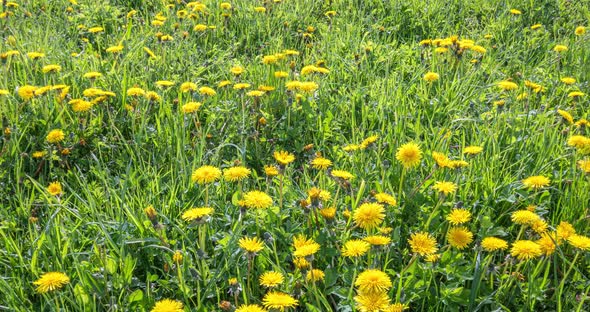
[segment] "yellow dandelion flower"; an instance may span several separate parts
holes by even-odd
[[[568,243],[574,247],[579,249],[586,250],[586,251],[590,250],[590,237],[585,236],[576,234],[574,234],[567,238]]]
[[[295,160],[295,156],[294,155],[289,153],[290,152],[282,151],[275,151],[273,155],[273,156],[275,159],[279,164],[284,166],[294,161]]]
[[[341,252],[342,256],[347,257],[358,257],[362,256],[368,252],[371,246],[370,244],[362,240],[357,239],[353,239],[346,242],[342,247]]]
[[[106,52],[114,54],[120,53],[124,48],[124,46],[122,45],[117,45],[115,46],[107,47]]]
[[[535,242],[540,246],[543,255],[549,256],[553,254],[557,246],[558,239],[556,233],[545,233],[540,236],[542,237]]]
[[[175,83],[173,81],[163,80],[159,80],[161,81],[156,81],[155,85],[161,88],[167,88],[173,86]]]
[[[85,112],[91,109],[94,104],[91,102],[79,99],[76,99],[71,101],[67,104],[71,104],[72,110],[75,112]]]
[[[265,287],[268,288],[273,288],[282,284],[284,280],[284,276],[279,272],[271,271],[267,271],[261,275],[259,279],[260,285]]]
[[[330,160],[320,156],[313,159],[311,162],[312,167],[319,170],[325,170],[329,167],[332,166],[332,162]]]
[[[279,174],[279,169],[278,171],[277,167],[270,165],[268,165],[264,167],[264,171],[266,176],[271,177],[275,176]]]
[[[468,230],[467,228],[463,227],[456,227],[450,229],[447,233],[447,240],[451,246],[461,250],[466,248],[473,240],[473,233]]]
[[[318,282],[323,281],[325,277],[325,273],[321,270],[317,269],[313,269],[313,270],[308,271],[306,275],[306,281],[313,282]]]
[[[192,182],[200,184],[204,184],[214,182],[220,178],[221,174],[221,170],[216,167],[206,165],[199,168],[193,171],[192,176]]]
[[[535,213],[528,210],[517,210],[511,214],[511,219],[514,223],[522,225],[529,225],[536,221],[540,219],[540,217]]]
[[[153,91],[149,91],[145,93],[145,97],[148,101],[153,102],[161,101],[160,100],[161,98],[157,92]]]
[[[353,176],[350,172],[343,170],[332,170],[331,173],[332,177],[333,177],[349,181],[354,179],[354,174]]]
[[[564,45],[556,45],[553,50],[556,52],[560,53],[563,52],[568,51],[568,47]]]
[[[484,54],[488,51],[483,46],[477,45],[475,45],[471,47],[470,46],[470,50],[480,54]]]
[[[104,30],[104,28],[102,27],[92,27],[88,29],[88,32],[92,33],[96,33],[103,32]]]
[[[392,283],[390,278],[385,272],[375,269],[367,269],[358,275],[355,281],[355,285],[361,293],[373,293],[386,292],[392,287]]]
[[[582,159],[584,160],[580,160],[577,162],[578,166],[584,173],[589,174],[590,172],[590,159]]]
[[[251,171],[247,168],[242,166],[239,166],[230,168],[224,170],[224,178],[225,180],[233,182],[242,180],[246,178],[250,175]]]
[[[382,246],[387,245],[391,243],[391,239],[389,237],[380,235],[373,235],[371,236],[365,237],[363,240],[367,242],[373,246]]]
[[[548,228],[548,224],[546,221],[539,217],[540,218],[534,221],[530,224],[531,229],[537,233],[537,234],[541,234],[546,232]]]
[[[394,303],[396,304],[391,304],[384,309],[383,312],[402,312],[408,308],[407,306],[401,303]],[[434,261],[428,261],[431,262],[436,262]]]
[[[560,79],[564,84],[569,85],[574,84],[576,81],[576,79],[572,77],[564,77]]]
[[[253,90],[248,92],[247,91],[246,95],[252,97],[260,97],[262,96],[267,92],[258,90]]]
[[[518,89],[518,85],[516,83],[506,80],[505,80],[497,83],[497,86],[501,89],[505,91],[508,91]]]
[[[60,272],[49,272],[43,274],[40,278],[32,283],[37,286],[36,291],[39,293],[46,293],[57,290],[62,288],[70,282],[70,278],[64,273]]]
[[[299,87],[299,90],[303,92],[310,93],[311,93],[315,91],[319,88],[319,85],[317,83],[313,82],[302,82]]]
[[[264,209],[268,208],[272,206],[273,202],[272,198],[267,194],[263,192],[259,191],[250,191],[245,193],[243,198],[245,206],[249,208]]]
[[[267,310],[256,304],[251,304],[249,305],[242,305],[235,310],[234,312],[267,312]]]
[[[146,91],[142,89],[137,87],[131,87],[133,88],[129,88],[126,93],[128,97],[129,96],[132,97],[137,96],[135,97],[145,96]]]
[[[311,256],[318,252],[321,246],[317,243],[313,241],[300,245],[296,247],[293,253],[294,256],[299,258],[300,257],[302,258]]]
[[[236,90],[241,90],[246,89],[251,87],[251,84],[247,83],[237,83],[233,85],[233,89]]]
[[[557,111],[560,116],[566,121],[570,124],[572,124],[574,120],[572,115],[569,112],[559,109]]]
[[[493,237],[487,237],[482,240],[482,241],[481,245],[484,250],[490,252],[501,250],[504,250],[508,248],[508,243],[504,240],[499,238]]]
[[[543,253],[540,246],[536,243],[532,241],[528,240],[520,240],[513,243],[511,250],[511,255],[522,261],[525,260],[529,260],[541,256]]]
[[[45,57],[45,54],[40,52],[31,52],[27,53],[27,55],[30,59],[35,60]]]
[[[275,79],[276,78],[287,78],[289,75],[289,73],[284,71],[278,71],[274,72]]]
[[[383,205],[376,203],[363,203],[354,211],[353,216],[354,221],[356,225],[363,229],[368,230],[378,227],[378,225],[382,223],[385,217],[385,211]]]
[[[364,148],[359,144],[349,144],[351,145],[344,146],[343,149],[344,151],[349,152],[350,152],[354,151],[359,150]]]
[[[455,208],[451,210],[451,212],[446,216],[446,220],[448,220],[450,224],[454,225],[458,225],[466,223],[470,221],[472,216],[470,212],[465,209],[461,209]]]
[[[182,302],[170,299],[164,299],[157,302],[150,312],[182,312],[184,311]]]
[[[193,31],[198,32],[203,32],[209,29],[210,28],[206,25],[202,24],[198,24],[193,27]]]
[[[483,151],[483,147],[479,146],[468,146],[463,149],[463,154],[474,155],[476,155],[482,152]]]
[[[439,152],[433,151],[432,154],[432,156],[436,163],[438,167],[442,168],[449,167],[450,159],[444,154]]]
[[[556,228],[557,236],[559,240],[565,240],[569,239],[569,237],[575,234],[576,234],[576,230],[574,228],[570,223],[565,221],[561,221],[559,225]]]
[[[452,182],[442,181],[436,181],[433,186],[432,188],[437,191],[447,196],[447,195],[455,193],[457,189],[458,188],[456,184]]]
[[[570,146],[574,147],[577,149],[584,149],[590,146],[590,138],[580,135],[574,135],[569,138],[568,137],[567,145]]]
[[[88,72],[83,75],[84,78],[91,79],[96,79],[103,76],[102,75],[100,72],[91,71],[93,72]]]
[[[300,270],[304,270],[309,268],[310,267],[310,263],[304,258],[298,257],[300,258],[294,258],[293,262],[294,262],[295,267],[299,269]]]
[[[569,93],[568,92],[568,97],[571,98],[575,98],[585,96],[585,93],[578,91],[573,91]]]
[[[238,76],[242,74],[244,72],[244,68],[241,66],[233,66],[230,70],[230,72],[234,75]]]
[[[277,63],[280,60],[274,55],[265,55],[267,56],[263,56],[262,63],[268,65]]]
[[[442,54],[448,52],[449,49],[445,47],[436,47],[434,50],[435,53]]]
[[[387,293],[381,292],[375,293],[360,293],[353,298],[356,303],[357,309],[361,312],[379,312],[384,310],[390,303],[389,297]]]
[[[274,91],[276,88],[272,86],[264,85],[260,85],[258,88],[259,91],[264,91],[265,93],[268,92]]]
[[[448,166],[449,168],[458,169],[465,167],[469,165],[469,163],[463,160],[450,160],[448,164]]]
[[[438,261],[439,259],[440,261],[441,255],[439,254],[432,254],[425,256],[424,260],[427,262],[433,263]]]
[[[418,144],[411,142],[403,145],[399,148],[396,153],[396,159],[406,168],[410,168],[419,165],[422,157],[422,152]]]
[[[540,175],[538,176],[532,176],[522,180],[523,185],[528,189],[537,190],[547,186],[550,184],[550,179],[544,176]]]
[[[375,199],[378,203],[386,204],[392,206],[396,206],[397,204],[397,202],[394,196],[386,193],[378,193],[374,195]]]
[[[22,99],[24,100],[28,100],[34,97],[35,96],[35,92],[38,88],[39,87],[29,85],[25,85],[25,86],[18,87],[17,92],[18,96]]]
[[[319,210],[321,216],[328,220],[330,220],[334,218],[336,214],[336,208],[334,207],[326,207]]]
[[[433,82],[438,80],[439,78],[439,74],[432,72],[427,72],[423,77],[424,80],[428,82]]]
[[[198,90],[201,95],[213,96],[217,94],[215,90],[209,87],[204,86],[204,87],[199,88],[199,90]]]
[[[283,312],[286,308],[292,308],[298,306],[298,301],[288,294],[280,292],[273,291],[266,294],[262,301],[263,305],[268,309],[275,309]]]
[[[49,185],[47,188],[48,193],[49,193],[53,196],[57,196],[62,194],[63,192],[62,187],[60,182],[56,181],[49,184]]]
[[[40,96],[46,93],[51,90],[52,90],[52,86],[43,86],[45,87],[40,87],[35,90],[34,93],[35,96]]]
[[[47,152],[45,151],[36,151],[32,153],[32,157],[36,159],[41,158],[47,155]]]
[[[42,72],[45,73],[57,72],[61,71],[62,67],[58,65],[53,64],[51,65],[47,65],[42,68]]]
[[[213,214],[214,210],[213,208],[207,207],[202,207],[198,208],[193,208],[186,211],[182,214],[181,218],[186,221],[197,221],[207,217]]]
[[[189,102],[183,105],[182,104],[181,110],[183,113],[188,114],[196,112],[202,105],[201,103],[197,102]]]
[[[424,256],[435,253],[438,249],[436,241],[429,233],[421,232],[412,233],[408,242],[411,248],[412,252]]]
[[[46,138],[47,142],[52,143],[58,143],[64,140],[65,138],[65,133],[60,129],[54,129],[49,132]]]
[[[290,81],[285,84],[287,90],[294,91],[300,88],[302,83],[299,81]]]
[[[188,92],[192,92],[197,91],[197,86],[195,83],[189,82],[185,82],[181,84],[180,87],[181,92],[185,93]]]
[[[244,237],[239,240],[239,247],[249,253],[255,253],[259,252],[264,249],[264,245],[262,241],[261,241],[256,237],[252,238]]]

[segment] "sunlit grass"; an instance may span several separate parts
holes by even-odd
[[[2,122],[0,148],[0,308],[18,311],[44,310],[93,311],[129,309],[135,311],[260,311],[285,311],[520,310],[586,311],[590,309],[588,210],[590,204],[589,72],[588,2],[553,2],[549,3],[482,1],[277,1],[76,1],[4,1],[0,15],[0,114]]]

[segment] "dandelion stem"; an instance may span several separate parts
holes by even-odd
[[[251,280],[251,276],[252,264],[253,256],[252,256],[248,254],[248,259],[247,278],[247,290],[250,296],[252,295]],[[246,297],[248,297],[247,295]]]
[[[563,311],[562,303],[563,293],[563,289],[565,285],[565,280],[566,282],[567,278],[571,272],[574,267],[580,253],[579,251],[575,254],[574,258],[571,263],[570,266],[561,280],[557,294],[557,311],[559,312]]]
[[[355,257],[354,263],[354,267],[353,276],[351,282],[351,286],[350,286],[347,298],[352,302],[352,296],[355,282],[357,274],[358,264],[358,258]]]
[[[398,195],[401,201],[402,195],[402,189],[406,172],[406,168],[404,167],[402,170],[402,172],[400,178],[398,190]]]
[[[281,212],[283,208],[283,182],[284,176],[285,175],[281,174],[280,179],[279,190],[280,206]]]

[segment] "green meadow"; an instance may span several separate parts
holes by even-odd
[[[247,0],[72,0],[0,1],[0,311],[220,311],[241,312],[350,311],[369,312],[434,311],[590,311],[590,28],[590,1],[517,1]]]

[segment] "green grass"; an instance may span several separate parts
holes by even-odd
[[[415,310],[458,311],[586,311],[590,309],[590,254],[564,241],[552,254],[521,262],[510,255],[510,249],[492,253],[482,250],[481,239],[494,235],[510,242],[540,239],[539,233],[511,221],[512,213],[533,204],[552,232],[563,221],[571,223],[579,235],[589,235],[590,177],[577,163],[590,156],[566,144],[572,135],[590,136],[588,128],[566,122],[556,110],[567,110],[576,121],[589,118],[590,36],[573,33],[577,26],[589,26],[590,1],[335,1],[294,0],[268,1],[231,0],[231,17],[224,18],[218,1],[206,1],[206,14],[196,12],[195,19],[176,17],[187,4],[156,1],[45,1],[20,1],[17,9],[3,2],[0,24],[0,90],[10,91],[0,97],[0,117],[4,133],[0,140],[0,309],[19,311],[150,311],[157,301],[168,298],[183,302],[187,311],[215,311],[221,302],[260,304],[267,291],[257,281],[266,270],[282,272],[286,279],[278,289],[299,299],[298,311],[361,311],[355,303],[354,277],[370,267],[385,271],[393,283],[386,296]],[[389,245],[356,259],[342,257],[340,249],[346,241],[371,235],[344,216],[381,191],[395,195],[398,205],[387,207],[382,227],[391,228]],[[293,262],[293,237],[302,233],[322,245],[311,265],[326,272],[323,282],[310,283]],[[238,184],[221,180],[206,187],[191,182],[192,171],[206,164],[226,169],[237,163],[252,169],[250,177]],[[446,213],[461,205],[474,215],[465,226],[475,235],[466,250],[448,245]],[[456,35],[486,48],[484,56],[466,50],[460,58],[450,52],[436,54],[433,47],[418,44],[423,39],[447,38]],[[416,231],[430,232],[436,239],[441,260],[431,264],[412,252],[407,239]],[[92,86],[116,94],[84,113],[73,112],[70,102]],[[313,186],[330,192],[331,198],[321,204],[338,210],[333,221],[318,217],[317,208],[299,206]],[[355,176],[348,189],[310,163],[317,153],[333,161],[333,169],[347,170]],[[264,190],[275,202],[270,209],[241,211],[238,203],[244,191]],[[66,273],[71,281],[61,289],[41,295],[33,284],[45,271]],[[419,144],[424,155],[419,166],[405,170],[395,157],[398,148],[410,140]],[[28,100],[19,97],[16,88],[59,84],[71,86],[66,99],[59,101],[55,90]],[[266,178],[263,166],[276,164],[272,154],[280,149],[296,156],[280,177]],[[257,100],[229,87],[216,86],[222,80],[276,88]],[[244,236],[262,238],[266,248],[256,256],[248,276],[248,259],[237,243]],[[180,217],[186,210],[207,204],[216,210],[205,224],[191,224]],[[316,81],[320,89],[299,99],[285,89],[285,81]],[[433,150],[470,163],[463,169],[438,168],[431,154]],[[550,185],[537,191],[526,190],[520,181],[535,174],[550,177]],[[214,88],[218,94],[209,98],[196,92],[182,93],[178,87],[185,81]],[[134,86],[159,93],[159,101],[128,97],[125,91]],[[456,193],[442,198],[432,187],[436,181],[451,181],[458,185]],[[298,77],[302,67],[323,61],[330,73]],[[289,49],[300,52],[273,65],[262,64],[262,58]],[[347,153],[342,147],[358,144],[373,134],[379,139],[368,148]],[[46,136],[53,129],[62,129],[66,135],[60,144],[47,143]],[[197,114],[183,114],[180,107],[190,101],[203,102]],[[518,90],[502,92],[496,83],[508,79],[518,84]],[[46,187],[56,180],[63,185],[63,195],[51,196]],[[471,145],[483,146],[483,152],[475,156],[462,155],[462,148]],[[233,298],[228,279],[236,277],[243,291]],[[547,88],[539,95],[524,85],[527,80]],[[165,90],[155,87],[158,80],[174,80],[175,86]],[[61,72],[44,74],[42,66],[60,64]],[[429,84],[422,77],[430,71],[440,74],[440,79]],[[121,44],[125,47],[118,56],[105,52],[108,47]],[[150,204],[158,213],[153,223],[143,210]],[[161,27],[151,25],[160,11],[167,18]],[[104,74],[94,81],[82,77],[91,70]],[[216,27],[201,33],[192,29],[197,23]],[[174,41],[160,43],[156,33],[173,35]],[[26,52],[45,52],[44,58],[31,61]],[[246,72],[235,78],[229,70],[239,64]],[[573,100],[567,94],[577,89],[587,94]],[[274,71],[289,71],[289,79],[275,78]],[[558,43],[569,47],[561,55],[552,50]],[[171,260],[176,250],[185,256],[180,264]],[[105,32],[89,34],[88,27],[102,26]],[[563,77],[577,78],[572,86],[560,82]],[[158,57],[149,59],[143,48],[150,48]],[[266,6],[267,13],[256,13],[255,6]],[[492,104],[502,98],[506,103],[501,109]],[[39,150],[47,153],[39,159],[32,156]],[[509,9],[520,9],[523,15],[512,15]],[[309,25],[314,28],[311,36],[304,36]],[[537,30],[529,28],[538,22],[544,26]],[[20,55],[6,56],[7,51],[19,51]],[[330,10],[336,11],[334,18],[324,16]],[[526,99],[517,99],[524,92],[530,93]],[[136,16],[125,17],[134,8]]]

